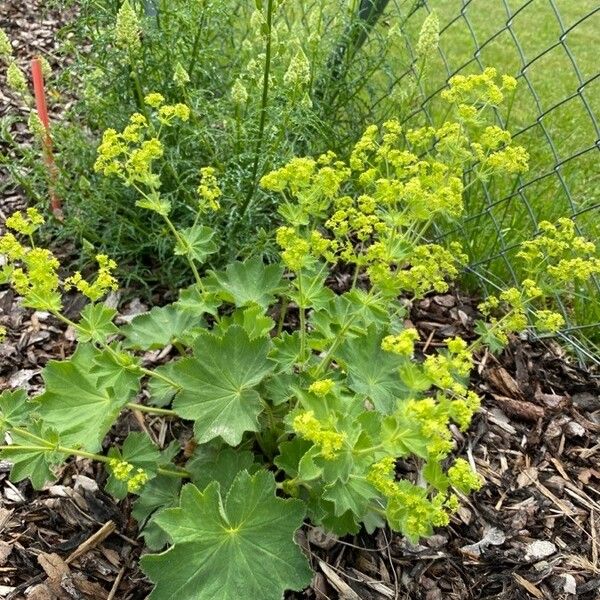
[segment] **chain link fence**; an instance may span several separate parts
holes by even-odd
[[[439,94],[453,74],[478,72],[489,66],[518,78],[518,90],[507,114],[497,113],[498,122],[511,131],[515,140],[527,148],[531,156],[529,172],[514,181],[490,184],[479,182],[466,199],[467,212],[460,224],[437,225],[437,240],[459,239],[474,260],[468,268],[468,280],[489,294],[502,285],[518,283],[520,274],[515,271],[514,255],[522,241],[538,234],[537,224],[542,220],[554,221],[563,215],[572,218],[579,233],[594,241],[600,240],[600,76],[597,57],[600,26],[600,3],[594,0],[416,0],[404,14],[403,26],[408,54],[414,59],[414,47],[421,24],[428,13],[435,10],[440,20],[439,52],[420,85],[422,98],[418,108],[405,119],[440,123]],[[595,278],[566,302],[557,296],[556,301],[566,321],[566,327],[558,334],[562,341],[571,346],[582,363],[600,365],[600,282]],[[416,76],[409,68],[404,75]]]

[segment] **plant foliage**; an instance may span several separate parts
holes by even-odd
[[[185,104],[166,104],[160,93],[147,95],[148,117],[136,112],[122,131],[107,130],[96,163],[98,171],[137,192],[137,206],[154,214],[172,234],[172,251],[186,260],[194,281],[173,304],[153,310],[118,328],[112,311],[100,299],[116,286],[114,261],[99,254],[97,275],[90,279],[78,272],[61,279],[57,258],[35,245],[33,234],[42,220],[35,209],[6,223],[13,231],[0,238],[0,252],[6,259],[0,276],[20,293],[24,306],[49,312],[74,328],[80,342],[71,359],[50,362],[43,371],[45,392],[30,399],[20,391],[0,395],[1,421],[6,440],[0,455],[12,463],[12,479],[29,478],[38,489],[53,478],[53,468],[72,455],[104,462],[109,474],[107,489],[117,498],[137,494],[135,512],[150,546],[167,550],[143,557],[142,566],[155,585],[151,599],[281,598],[285,589],[300,589],[311,580],[307,562],[292,537],[304,518],[340,536],[387,525],[413,542],[447,524],[459,505],[459,494],[478,489],[483,481],[466,460],[454,456],[453,427],[466,430],[481,400],[467,385],[475,351],[483,345],[501,348],[512,332],[527,328],[529,316],[541,327],[553,331],[562,325],[548,302],[548,289],[560,285],[568,298],[574,278],[583,279],[600,270],[593,244],[577,236],[568,222],[541,225],[545,234],[525,246],[521,257],[531,274],[519,288],[506,289],[481,307],[488,320],[478,325],[482,339],[449,338],[439,351],[423,356],[419,333],[405,322],[407,304],[432,292],[445,292],[466,260],[458,244],[449,249],[429,242],[425,236],[432,219],[461,214],[466,169],[487,178],[525,170],[528,155],[501,128],[484,123],[484,104],[499,103],[515,81],[491,72],[451,82],[446,95],[455,118],[439,127],[404,131],[395,119],[367,128],[345,161],[330,151],[315,158],[298,157],[261,178],[261,189],[276,198],[283,225],[275,232],[281,259],[269,266],[257,257],[231,263],[222,270],[205,269],[215,231],[201,221],[219,210],[220,189],[213,170],[203,170],[195,203],[194,226],[182,230],[171,220],[173,203],[161,185],[162,134],[191,115]],[[178,444],[159,449],[143,432],[132,432],[119,447],[105,436],[125,409],[181,420],[193,427],[194,455],[184,453]],[[77,323],[62,313],[61,291],[75,288],[90,301]],[[167,363],[147,369],[139,351],[166,348]],[[325,284],[332,273],[342,274],[349,284],[335,292]],[[398,458],[413,465],[411,473],[400,478],[395,469]],[[150,401],[142,403],[140,391],[147,390]]]

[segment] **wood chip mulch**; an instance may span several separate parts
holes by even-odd
[[[43,0],[0,0],[0,27],[8,36],[13,47],[13,54],[18,65],[23,71],[30,84],[30,91],[33,95],[31,80],[31,59],[38,56],[44,57],[52,69],[53,75],[46,83],[47,101],[51,127],[73,103],[73,98],[58,94],[54,84],[54,78],[65,65],[65,57],[59,54],[60,41],[58,32],[72,18],[76,7],[61,9]],[[0,60],[0,119],[7,118],[3,125],[3,133],[11,136],[15,142],[25,148],[38,145],[33,140],[26,124],[30,111],[34,109],[33,97],[26,99],[10,90],[6,84],[6,65]],[[23,187],[14,183],[14,178],[9,176],[9,169],[0,161],[0,222],[13,212],[27,207],[27,194]],[[4,140],[0,138],[0,157],[13,161],[12,167],[18,169],[19,152]],[[27,177],[28,173],[19,173],[19,176]]]
[[[316,571],[312,587],[301,594],[288,594],[289,599],[513,600],[531,598],[554,600],[598,600],[600,594],[600,386],[597,377],[576,367],[558,346],[516,338],[501,356],[479,355],[472,385],[485,397],[483,406],[467,435],[455,430],[457,452],[472,461],[487,482],[481,491],[467,498],[451,524],[417,546],[409,544],[402,537],[383,530],[338,540],[307,524],[299,535]],[[64,466],[55,485],[35,493],[28,483],[13,484],[8,481],[9,464],[0,464],[0,598],[142,600],[150,589],[135,563],[142,550],[128,500],[118,504],[101,491],[105,476],[100,466],[78,459]],[[40,370],[50,358],[68,356],[73,347],[73,337],[44,313],[32,313],[19,307],[11,292],[0,292],[0,322],[9,328],[9,337],[0,347],[0,390],[23,386],[36,393],[41,388]],[[431,351],[450,335],[471,336],[475,304],[465,297],[451,294],[427,298],[414,307],[410,318],[421,334],[422,350]],[[155,438],[165,440],[165,421],[127,413],[111,434],[111,441],[122,438],[130,430],[148,429]],[[145,357],[150,363],[165,359],[154,352]],[[135,302],[125,310],[134,313],[145,308]],[[190,432],[181,431],[177,434],[183,446]]]

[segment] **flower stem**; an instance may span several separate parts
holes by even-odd
[[[161,415],[166,416],[177,416],[177,413],[173,410],[150,406],[144,405],[138,403],[132,402],[126,403],[126,407],[132,410],[137,410],[141,412],[145,412],[151,414]]]
[[[274,4],[274,0],[267,0],[266,28],[265,59],[264,67],[261,104],[260,109],[259,129],[255,149],[250,188],[246,197],[241,207],[238,217],[238,224],[246,212],[246,211],[256,191],[258,171],[264,137],[269,97],[269,81],[271,68],[272,46],[272,25]]]

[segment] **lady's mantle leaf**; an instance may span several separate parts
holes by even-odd
[[[81,342],[95,341],[100,342],[105,342],[108,337],[119,332],[118,328],[112,322],[118,311],[109,307],[102,303],[88,304],[83,310],[81,314],[81,318],[76,328],[78,340]]]
[[[38,397],[36,409],[45,424],[57,430],[61,437],[61,441],[65,446],[78,447],[94,452],[100,449],[102,440],[118,416],[122,408],[131,400],[137,389],[137,380],[123,379],[111,384],[99,382],[97,376],[90,373],[90,368],[98,352],[92,346],[80,344],[71,359],[63,361],[50,361],[42,373],[46,386],[46,391]]]
[[[142,527],[141,535],[144,539],[146,546],[153,550],[159,550],[167,544],[168,540],[167,534],[157,526],[154,520],[163,509],[177,506],[181,487],[181,480],[172,476],[158,475],[145,486],[143,492],[136,500],[133,506],[132,515]]]
[[[262,409],[260,396],[254,388],[274,368],[267,356],[271,348],[271,341],[266,338],[250,340],[246,332],[239,326],[230,326],[221,338],[208,333],[198,336],[194,345],[194,358],[183,359],[173,364],[170,377],[182,388],[173,402],[173,408],[182,418],[195,420],[195,436],[201,444],[220,436],[228,444],[234,446],[240,443],[244,431],[258,431],[258,416]]]
[[[12,467],[10,476],[11,480],[16,482],[25,479],[29,479],[35,489],[41,489],[48,481],[55,480],[52,467],[63,462],[66,457],[63,453],[56,452],[55,448],[59,445],[59,437],[56,431],[37,421],[28,425],[27,429],[28,435],[24,435],[16,431],[11,432],[12,443],[14,447],[5,448],[1,454],[2,458],[12,463]],[[31,435],[36,436],[38,441],[32,439]]]
[[[199,318],[193,314],[182,310],[172,305],[162,307],[156,307],[148,312],[138,315],[126,326],[121,329],[126,338],[125,347],[145,350],[162,348],[175,341],[181,340],[191,329],[199,325]]]
[[[28,401],[28,397],[25,391],[21,390],[13,391],[5,390],[0,395],[0,435],[14,427],[18,427],[27,423],[32,404]]]
[[[363,394],[371,400],[378,411],[385,414],[391,413],[396,407],[398,400],[409,398],[411,391],[403,383],[398,374],[398,370],[402,363],[402,359],[381,349],[381,343],[383,336],[374,327],[370,327],[367,335],[347,340],[336,354],[336,359],[342,363],[348,374],[348,386],[358,394]]]
[[[205,262],[207,256],[217,251],[218,247],[216,243],[213,239],[215,231],[207,226],[196,225],[186,229],[179,230],[180,241],[176,244],[174,252],[177,255],[188,255],[194,260],[201,264]]]
[[[249,451],[240,450],[228,447],[223,447],[207,444],[197,447],[194,454],[187,462],[185,468],[191,475],[191,481],[197,487],[202,490],[214,481],[218,481],[222,493],[226,494],[240,471],[245,470],[252,474],[259,467],[254,461],[254,455]]]
[[[168,533],[174,544],[170,549],[160,555],[147,555],[141,560],[142,569],[156,585],[148,600],[281,600],[286,589],[300,590],[309,584],[312,574],[307,561],[293,539],[295,530],[301,525],[305,510],[303,503],[298,500],[283,500],[275,496],[275,482],[272,474],[262,471],[252,477],[244,471],[238,475],[226,497],[222,496],[218,483],[213,482],[202,493],[192,483],[182,489],[180,507],[162,511],[156,518],[157,524]]]
[[[237,307],[241,307],[256,304],[264,308],[268,307],[274,299],[274,295],[278,293],[283,287],[282,280],[283,268],[278,265],[265,266],[260,258],[254,258],[241,262],[237,261],[230,264],[224,272],[212,272],[211,277],[215,282],[227,301],[234,303]]]

